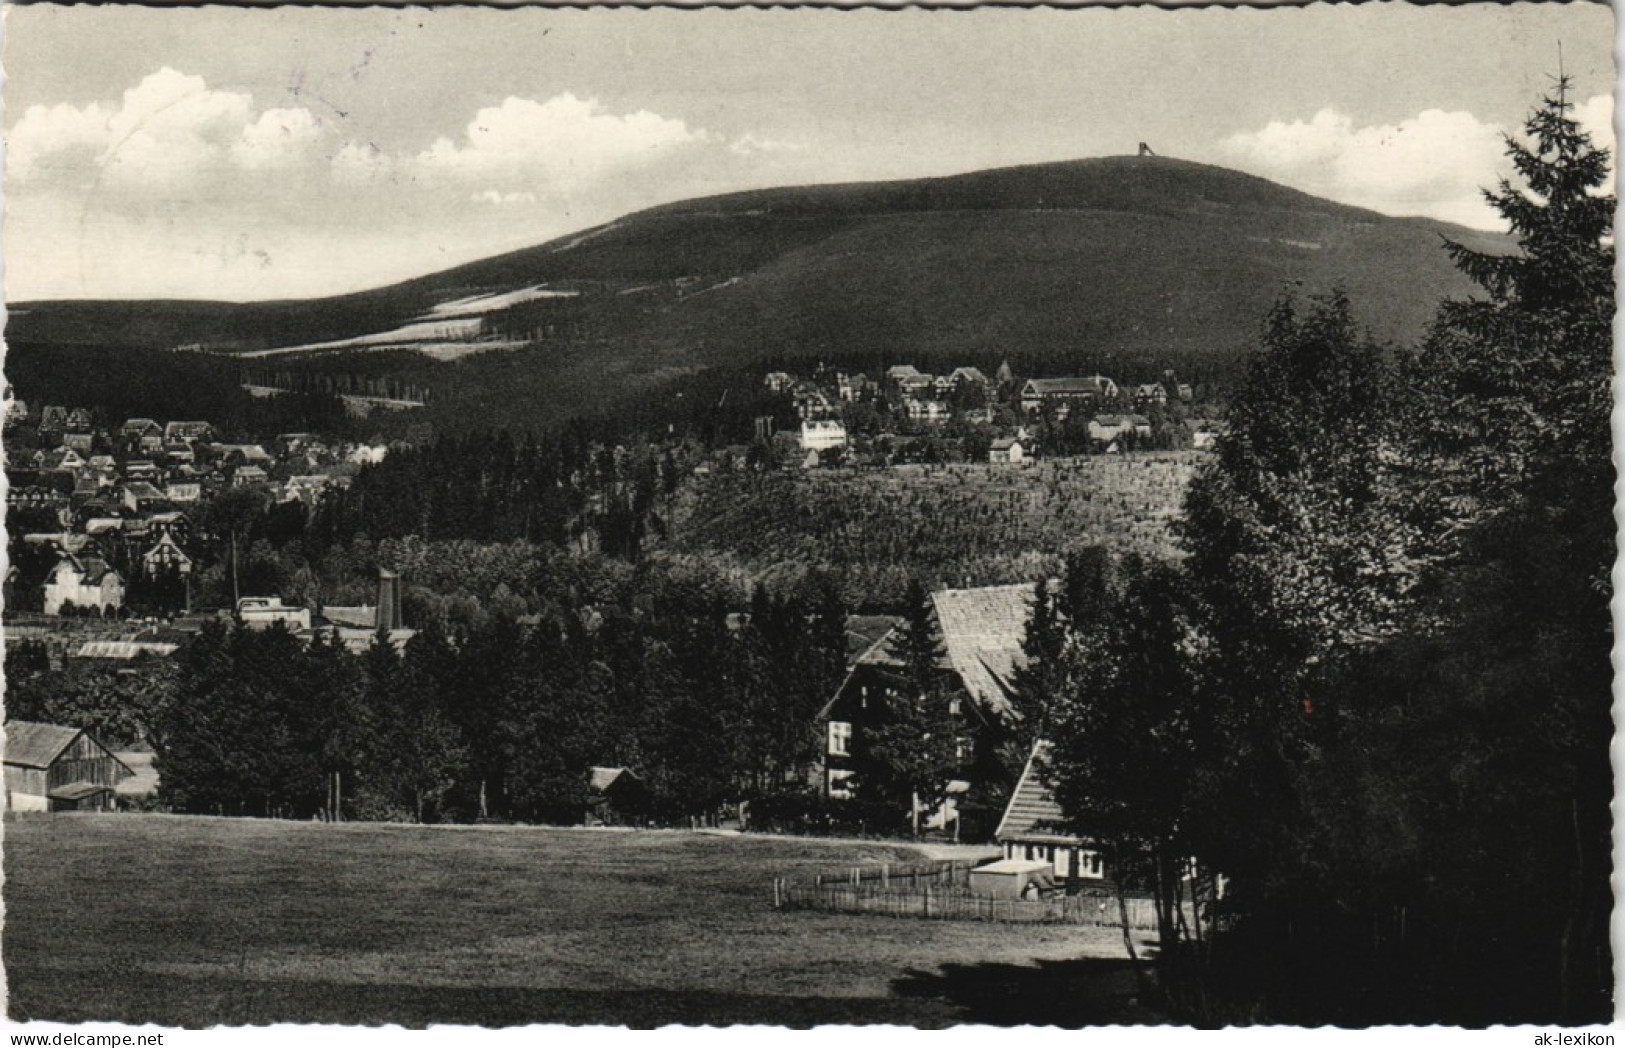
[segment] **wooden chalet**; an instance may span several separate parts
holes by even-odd
[[[1041,740],[1030,755],[995,833],[995,838],[1006,861],[1044,862],[1050,865],[1058,882],[1072,886],[1103,879],[1106,875],[1099,852],[1093,849],[1089,841],[1066,829],[1062,809],[1043,779],[1042,764],[1049,745]]]
[[[25,721],[10,721],[4,724],[4,774],[7,810],[17,812],[74,811],[108,811],[116,809],[115,787],[135,773],[121,760],[83,729]]]
[[[974,788],[979,766],[1014,714],[1010,696],[1031,609],[1033,586],[1019,584],[969,589],[951,589],[932,593],[932,613],[941,633],[944,653],[938,668],[954,684],[947,712],[961,727],[960,744],[962,773],[944,810],[930,821],[943,827],[953,822],[958,798]],[[887,707],[905,685],[902,659],[894,648],[899,635],[894,624],[851,661],[846,679],[818,716],[825,743],[819,785],[824,795],[833,799],[850,798],[854,783],[863,779],[868,761],[865,733],[887,722]]]

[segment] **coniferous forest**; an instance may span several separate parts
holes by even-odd
[[[1266,321],[1261,347],[1231,405],[1229,436],[1192,484],[1179,530],[1186,557],[1174,564],[1125,559],[1082,601],[1057,590],[1037,622],[1055,664],[1024,696],[1052,744],[1047,773],[1071,819],[1105,839],[1115,861],[1161,901],[1160,984],[1173,1002],[1203,1022],[1396,1023],[1606,1022],[1611,1015],[1610,573],[1616,556],[1609,432],[1614,287],[1609,159],[1575,125],[1561,88],[1527,121],[1527,142],[1508,142],[1524,190],[1505,183],[1488,195],[1517,235],[1522,254],[1500,258],[1446,245],[1482,295],[1444,305],[1420,346],[1381,347],[1355,328],[1346,299],[1282,300]]]

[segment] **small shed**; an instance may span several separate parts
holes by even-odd
[[[638,775],[626,767],[592,767],[589,773],[589,798],[586,825],[621,826],[640,825],[646,821],[651,809],[651,793]]]
[[[17,812],[72,811],[107,811],[116,809],[115,786],[135,773],[85,730],[56,725],[21,721],[5,722],[4,774],[8,810]]]
[[[1051,864],[1043,861],[1018,859],[1002,859],[972,870],[969,874],[969,889],[974,895],[1002,898],[1030,898],[1057,890]]]

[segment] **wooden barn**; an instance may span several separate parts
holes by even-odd
[[[5,722],[4,764],[7,810],[19,812],[68,811],[108,811],[116,808],[115,786],[135,773],[116,756],[83,729],[23,721]]]
[[[592,767],[589,774],[589,790],[591,798],[586,816],[586,825],[621,826],[635,826],[644,824],[650,812],[652,798],[650,792],[639,776],[626,767]]]
[[[1099,852],[1092,848],[1089,841],[1065,829],[1062,809],[1041,777],[1041,765],[1046,744],[1040,740],[1030,755],[995,834],[1005,861],[1044,862],[1052,867],[1055,880],[1065,886],[1076,887],[1085,882],[1102,880],[1106,875]]]

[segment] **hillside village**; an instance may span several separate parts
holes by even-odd
[[[98,408],[30,404],[14,396],[5,402],[10,562],[6,583],[7,650],[21,679],[100,665],[133,667],[138,676],[157,660],[179,659],[211,622],[231,621],[248,630],[278,629],[305,643],[336,643],[360,657],[380,634],[402,653],[416,631],[405,621],[401,576],[380,563],[375,600],[345,607],[278,587],[287,574],[252,570],[267,540],[304,534],[325,502],[340,503],[360,476],[387,461],[391,448],[303,432],[227,441],[208,420],[106,419]],[[820,368],[804,379],[776,370],[761,379],[762,404],[775,413],[759,417],[754,445],[705,453],[680,442],[667,451],[666,465],[684,461],[697,479],[730,462],[800,472],[958,461],[1015,469],[1045,457],[1209,446],[1220,427],[1195,415],[1192,388],[1173,379],[1124,388],[1105,376],[1018,379],[1006,363],[991,378],[971,365],[934,376],[902,364],[873,375]],[[827,802],[850,799],[851,761],[864,759],[863,730],[882,706],[849,713],[852,680],[880,687],[887,648],[896,619],[867,615],[848,618],[847,633],[864,641],[845,653],[844,684],[808,705],[807,738],[820,740],[785,773]],[[1007,617],[997,642],[978,656],[1005,668],[998,679],[980,673],[961,707],[965,733],[954,790],[924,812],[922,828],[958,838],[961,802],[972,801],[974,835],[986,840],[994,827],[987,803],[998,804],[1011,784],[1008,770],[970,795],[972,778],[987,774],[988,748],[1009,735],[1009,706],[996,698],[1020,654],[1022,617]],[[116,794],[143,805],[157,801],[157,776],[146,774],[136,785],[38,804],[109,808]],[[117,731],[123,761],[150,766],[143,729]],[[963,625],[950,615],[943,631],[949,653],[957,652]],[[941,592],[1006,598],[1022,586]],[[874,820],[868,809],[856,820],[826,813],[830,827]],[[728,618],[731,631],[749,626],[748,611]],[[588,777],[606,784],[613,776],[597,765]],[[521,613],[520,624],[535,629],[543,617]],[[626,783],[649,770],[623,767]],[[74,726],[97,730],[93,715]],[[647,804],[637,819],[656,817]],[[796,420],[781,431],[775,418]],[[613,459],[631,461],[619,446]]]
[[[290,513],[309,513],[328,489],[344,489],[361,467],[382,461],[388,450],[384,445],[341,443],[311,433],[283,433],[263,442],[233,443],[219,439],[209,421],[130,418],[116,425],[101,425],[90,409],[47,404],[33,411],[23,399],[7,398],[4,419],[8,477],[7,520],[12,554],[5,585],[7,615],[37,611],[48,617],[121,617],[133,614],[168,616],[192,608],[191,580],[198,544],[209,537],[210,509],[223,493],[234,490],[256,493]]]
[[[1192,384],[1175,381],[1171,371],[1163,380],[1124,387],[1104,375],[1019,379],[1004,361],[991,378],[975,366],[960,366],[941,374],[924,373],[911,364],[897,364],[875,375],[820,368],[805,379],[784,371],[768,372],[763,383],[770,392],[789,398],[800,427],[780,436],[769,418],[759,419],[759,436],[770,439],[781,463],[798,454],[801,466],[888,465],[910,461],[969,461],[1016,466],[1040,456],[1210,447],[1223,426],[1200,415]]]

